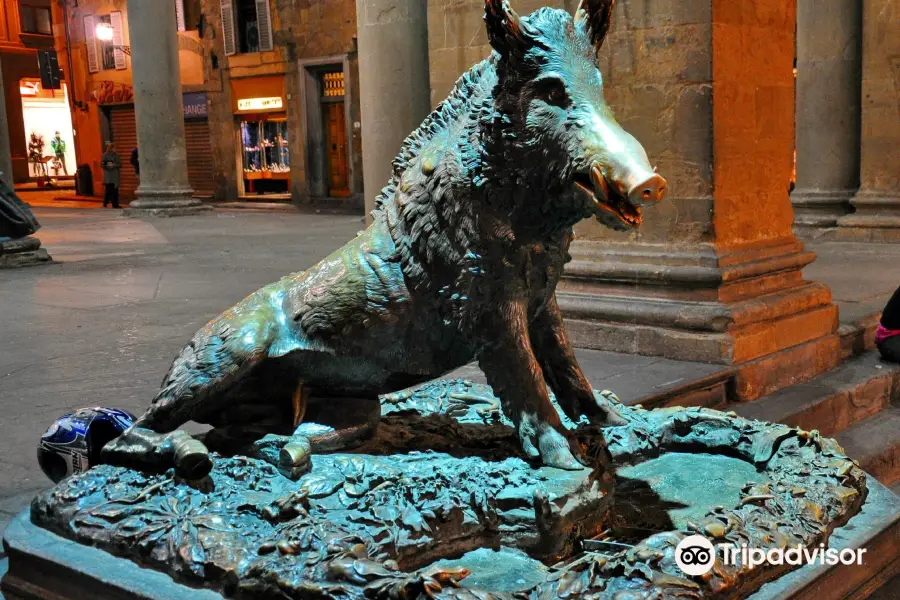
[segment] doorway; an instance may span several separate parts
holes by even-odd
[[[302,126],[306,185],[308,196],[313,202],[326,202],[330,199],[338,199],[343,203],[348,199],[355,202],[362,192],[354,174],[355,140],[351,126],[353,112],[358,110],[351,94],[349,56],[344,55],[301,60],[301,96],[304,100],[303,105]]]
[[[327,176],[328,195],[332,197],[349,197],[350,193],[349,184],[349,162],[347,144],[346,116],[344,98],[344,81],[343,72],[327,72],[322,74],[322,112],[325,135],[324,141],[327,169]]]

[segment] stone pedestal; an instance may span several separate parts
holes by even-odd
[[[835,366],[839,358],[836,309],[827,286],[803,280],[802,269],[816,258],[792,234],[793,213],[788,190],[792,167],[794,111],[793,67],[795,17],[793,3],[765,0],[754,3],[714,0],[711,4],[691,3],[673,13],[669,8],[631,10],[634,1],[617,4],[614,29],[601,58],[601,68],[607,75],[607,96],[621,124],[641,142],[670,185],[670,196],[657,206],[644,211],[645,225],[635,234],[618,234],[593,223],[582,223],[558,296],[575,346],[726,364],[735,367],[735,399],[749,400],[812,377]]]
[[[51,258],[45,249],[41,248],[41,244],[40,240],[34,237],[28,236],[23,238],[0,241],[0,269],[5,268],[13,268],[22,267],[51,262]]]
[[[851,202],[857,211],[840,219],[841,229],[836,233],[840,241],[900,242],[900,148],[900,114],[898,110],[898,87],[900,83],[900,38],[897,34],[897,23],[900,18],[900,0],[864,0],[863,6],[862,107],[862,139],[861,143],[860,190]]]
[[[836,227],[838,219],[851,211],[850,201],[859,187],[860,102],[862,11],[860,0],[837,0],[825,3],[815,0],[798,0],[797,6],[796,148],[797,185],[791,196],[795,212],[794,230],[801,235],[815,237],[822,233],[821,229]]]
[[[147,2],[143,0],[128,0],[128,15],[137,133],[141,167],[141,181],[136,193],[137,197],[124,212],[127,216],[174,216],[194,213],[207,208],[194,198],[188,178],[177,38],[174,3],[168,2]]]
[[[418,127],[431,110],[430,99],[426,0],[356,0],[358,31],[360,94],[362,133],[365,206],[367,215],[372,211],[377,195],[388,182],[392,171],[392,162],[406,137]]]
[[[242,597],[415,598],[429,591],[453,598],[505,598],[656,597],[739,598],[762,600],[859,598],[896,574],[897,497],[860,470],[833,440],[786,427],[699,408],[648,411],[619,404],[612,392],[596,392],[625,419],[621,426],[604,428],[583,424],[572,431],[590,468],[574,472],[536,466],[518,458],[516,436],[490,388],[464,381],[440,380],[382,398],[382,418],[376,434],[351,453],[313,453],[309,470],[295,480],[282,477],[270,463],[244,456],[217,457],[210,479],[190,484],[174,476],[103,465],[66,479],[40,495],[9,526],[3,540],[10,567],[0,586],[8,599],[80,597],[152,600],[187,596],[192,587],[199,598]],[[719,556],[710,575],[688,580],[673,558],[690,533],[704,535],[709,543],[735,543],[767,553],[800,547],[867,548],[871,555],[852,565],[749,564]]]

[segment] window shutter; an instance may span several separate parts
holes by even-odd
[[[184,0],[175,0],[175,5],[177,30],[181,32],[185,31],[186,27],[184,9]]]
[[[114,60],[116,70],[127,70],[127,64],[125,54],[121,48],[125,45],[124,36],[124,32],[122,14],[120,11],[114,11],[110,13],[110,20],[113,31],[113,37],[112,42],[114,46],[118,46],[114,50]]]
[[[234,55],[237,51],[237,44],[235,26],[235,17],[232,0],[221,0],[221,12],[225,55]]]
[[[270,7],[269,0],[256,0],[257,23],[259,35],[259,51],[270,51],[274,49]]]
[[[90,73],[96,73],[100,71],[98,50],[97,50],[95,26],[93,15],[86,15],[83,19],[85,39],[87,54],[88,69]]]

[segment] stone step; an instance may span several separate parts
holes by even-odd
[[[877,351],[870,351],[845,362],[837,368],[809,381],[792,386],[753,402],[731,407],[742,417],[782,423],[808,430],[816,429],[824,435],[832,437],[857,423],[875,415],[890,405],[892,401],[900,400],[900,366],[882,361]]]
[[[842,306],[840,310],[840,325],[838,332],[841,344],[842,359],[846,360],[871,350],[875,348],[874,338],[885,300],[879,299],[860,303],[850,306]]]
[[[855,424],[835,436],[848,456],[858,461],[864,470],[887,486],[892,486],[900,481],[900,407],[893,406]]]

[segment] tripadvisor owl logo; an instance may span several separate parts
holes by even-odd
[[[720,543],[714,546],[710,540],[700,535],[691,535],[682,539],[675,549],[676,565],[688,576],[699,576],[711,571],[715,563],[718,549],[723,565],[744,565],[752,569],[766,563],[778,566],[786,565],[797,566],[805,564],[843,565],[861,565],[866,548],[826,548],[824,544],[820,544],[816,547],[799,546],[786,548],[774,548],[767,550],[759,548],[749,548],[745,543],[739,546],[731,543]]]
[[[686,575],[697,576],[705,574],[711,570],[715,561],[716,555],[714,546],[706,537],[698,535],[692,535],[684,538],[676,547],[675,556],[677,565]]]

